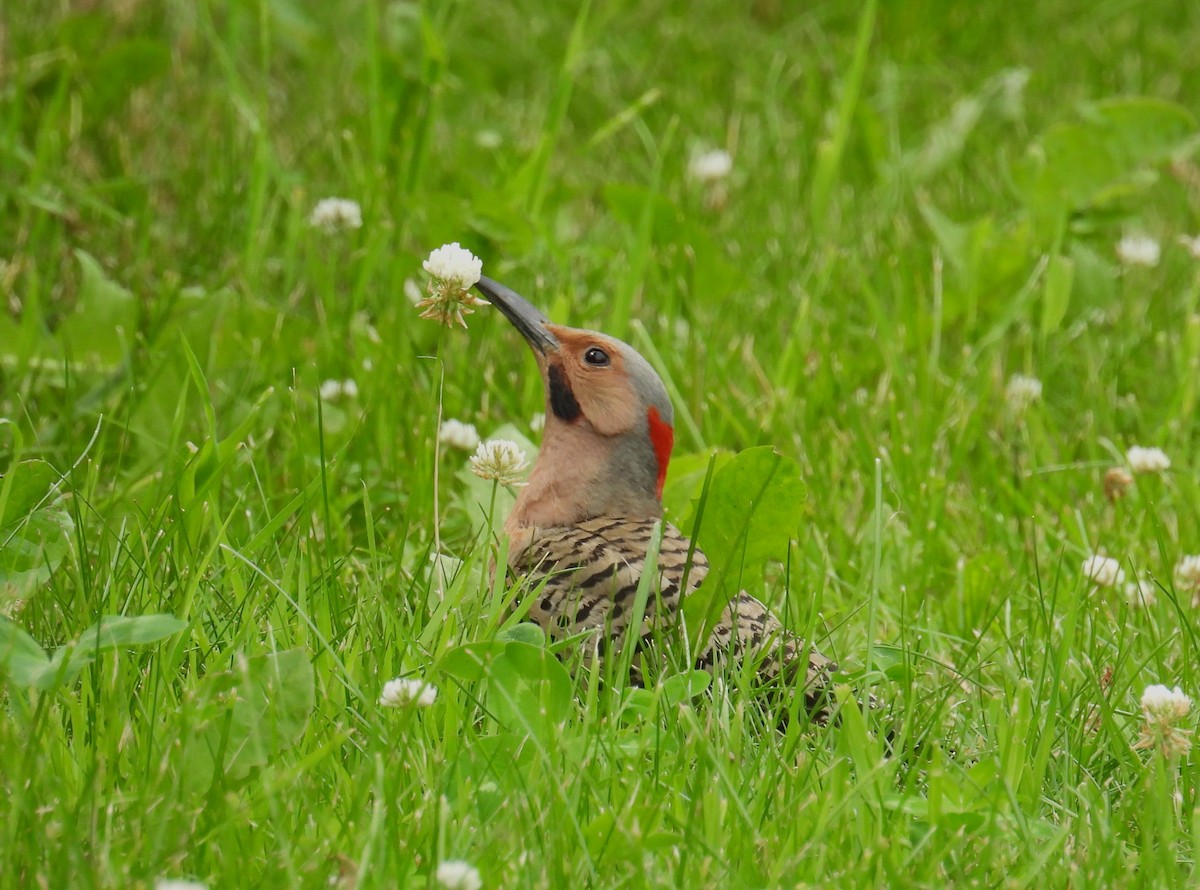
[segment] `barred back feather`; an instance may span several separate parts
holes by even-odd
[[[636,635],[627,633],[657,520],[598,517],[571,526],[523,529],[515,538],[509,560],[510,570],[529,579],[534,598],[527,615],[556,640],[581,634],[599,635],[599,650],[609,651],[634,636],[639,655],[651,649],[654,636],[669,633],[687,635],[682,625],[681,601],[697,590],[709,572],[708,560],[676,527],[664,522],[657,563],[658,583],[652,586]],[[695,658],[696,667],[710,669],[730,659],[756,658],[758,680],[775,687],[795,685],[803,666],[803,690],[810,713],[819,720],[826,716],[829,676],[838,666],[788,631],[760,601],[742,591],[725,607]]]

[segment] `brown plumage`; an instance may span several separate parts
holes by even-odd
[[[652,584],[640,627],[632,634],[628,626],[654,531],[662,516],[661,493],[673,439],[673,410],[660,377],[632,347],[603,334],[553,325],[528,302],[504,286],[484,277],[477,286],[526,338],[536,355],[546,391],[547,409],[543,443],[528,484],[522,489],[507,522],[510,572],[527,579],[531,598],[527,615],[555,639],[590,633],[598,639],[584,650],[610,651],[631,640],[641,655],[666,635],[692,648],[698,668],[711,668],[731,657],[755,659],[757,679],[767,686],[802,689],[809,711],[818,719],[824,718],[830,676],[838,667],[786,630],[764,605],[743,591],[728,604],[711,630],[682,627],[680,602],[698,588],[709,571],[706,557],[675,527],[663,522],[657,565],[658,584]],[[705,638],[701,647],[688,633]],[[641,678],[635,661],[635,683]]]

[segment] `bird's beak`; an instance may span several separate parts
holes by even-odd
[[[475,286],[489,301],[501,311],[510,322],[525,338],[536,352],[543,356],[558,349],[561,344],[549,331],[546,326],[550,322],[543,313],[518,294],[507,287],[487,277],[481,277]]]

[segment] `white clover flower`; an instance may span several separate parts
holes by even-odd
[[[465,290],[478,282],[482,273],[482,262],[468,250],[460,246],[457,241],[433,250],[423,264],[423,269],[434,278],[449,284],[454,284]]]
[[[478,870],[465,861],[459,860],[447,860],[438,864],[435,875],[437,882],[447,890],[479,890],[482,886],[482,881]]]
[[[358,397],[359,391],[356,383],[352,378],[341,381],[334,379],[323,381],[319,388],[319,395],[322,401],[333,401],[341,398],[354,399]]]
[[[732,157],[727,151],[719,149],[693,154],[688,164],[688,177],[703,183],[716,183],[728,177],[732,171],[733,165]]]
[[[1085,577],[1094,584],[1101,587],[1111,587],[1123,582],[1125,576],[1120,564],[1116,559],[1097,554],[1091,556],[1083,562],[1082,571]]]
[[[1139,266],[1154,267],[1158,265],[1161,254],[1161,248],[1158,241],[1148,236],[1139,234],[1125,235],[1118,243],[1116,247],[1117,256],[1121,263],[1131,266]]]
[[[435,703],[438,692],[436,686],[421,680],[399,678],[387,682],[383,688],[379,703],[382,707],[401,708],[410,706],[423,707],[428,707]]]
[[[1148,608],[1154,605],[1157,601],[1156,593],[1157,589],[1153,583],[1146,580],[1140,579],[1136,581],[1126,584],[1124,589],[1126,599],[1130,606]]]
[[[1006,399],[1011,408],[1018,413],[1022,412],[1033,403],[1041,399],[1043,390],[1043,383],[1037,378],[1020,374],[1013,374],[1009,379],[1005,388]]]
[[[469,451],[476,449],[480,441],[480,437],[475,426],[469,423],[464,423],[455,419],[447,419],[441,424],[438,435],[439,442],[454,448]]]
[[[483,479],[488,479],[507,484],[521,484],[520,479],[528,464],[527,458],[517,443],[503,439],[490,439],[479,444],[475,454],[470,459],[471,472]]]
[[[1176,585],[1181,588],[1193,591],[1195,595],[1200,595],[1200,555],[1190,555],[1184,557],[1175,568],[1174,575]]]
[[[1179,237],[1178,241],[1195,259],[1200,260],[1200,235],[1194,236],[1188,236],[1184,235]]]
[[[486,301],[471,294],[468,290],[479,281],[482,273],[482,261],[460,245],[457,241],[433,250],[423,264],[423,268],[431,277],[426,298],[416,303],[417,307],[424,310],[419,317],[432,319],[447,326],[457,323],[466,328],[465,316],[473,313],[475,306],[487,305]]]
[[[362,225],[361,207],[356,201],[338,198],[326,198],[321,200],[316,204],[309,217],[310,226],[321,229],[330,233],[347,229],[359,229]]]
[[[1172,462],[1163,450],[1156,447],[1131,446],[1127,453],[1127,461],[1131,470],[1135,473],[1155,473],[1164,471],[1170,468]]]
[[[545,414],[540,412],[534,414],[531,418],[529,424],[531,431],[536,434],[543,432],[545,425]]]
[[[1190,710],[1192,703],[1190,697],[1184,694],[1178,685],[1171,689],[1163,685],[1151,685],[1146,688],[1141,699],[1141,705],[1144,711],[1156,715],[1164,715],[1176,718],[1186,717]]]
[[[1192,702],[1179,686],[1170,689],[1164,685],[1151,685],[1146,688],[1141,699],[1141,707],[1145,721],[1135,748],[1157,748],[1164,757],[1181,757],[1189,752],[1192,744],[1190,731],[1180,726],[1190,713]]]

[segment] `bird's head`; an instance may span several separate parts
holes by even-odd
[[[660,516],[662,488],[673,443],[673,410],[665,386],[651,365],[628,344],[601,333],[553,324],[535,306],[505,286],[483,276],[476,286],[524,337],[534,353],[542,377],[546,404],[546,419],[542,446],[527,486],[521,490],[508,527],[570,525],[599,515],[633,519]]]

